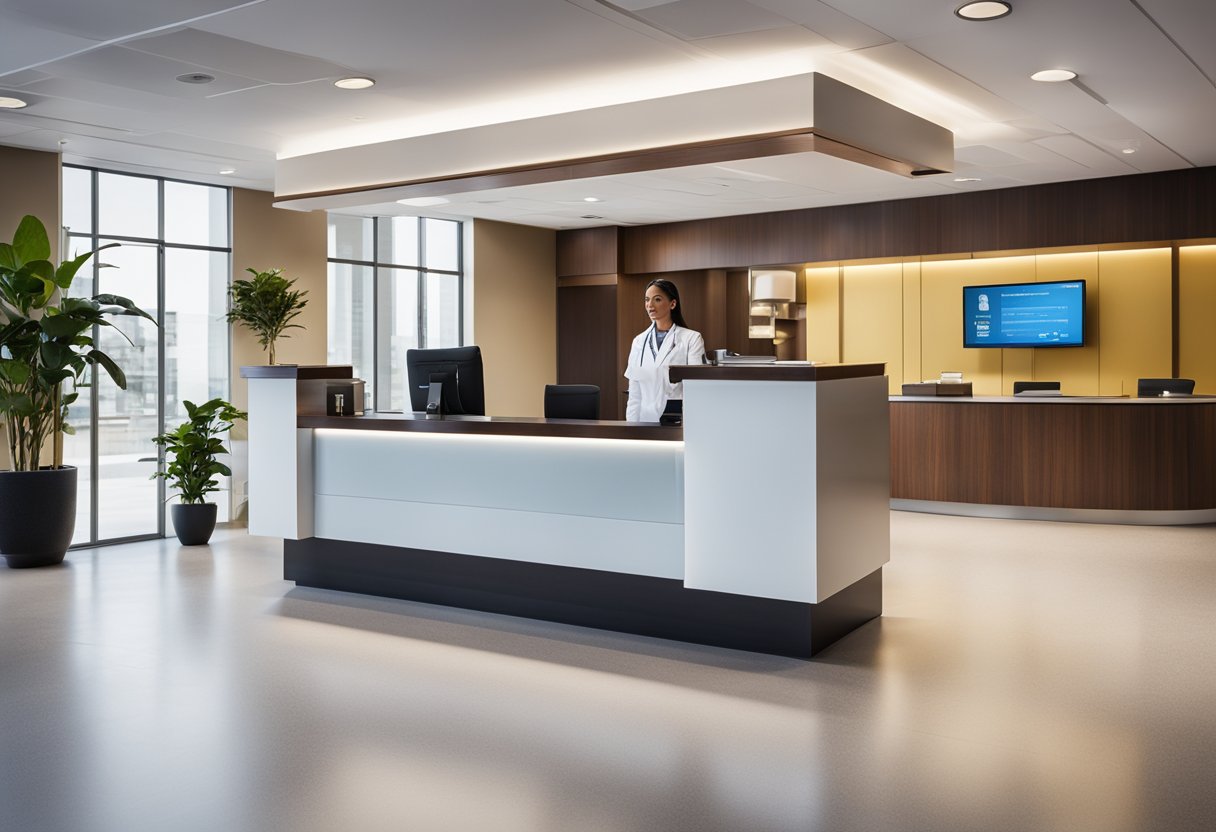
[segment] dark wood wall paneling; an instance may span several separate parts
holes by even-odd
[[[564,286],[557,291],[558,319],[558,384],[595,384],[601,388],[600,419],[620,419],[617,413],[616,397],[617,379],[611,357],[618,352],[617,329],[617,299],[618,287],[614,285]]]
[[[797,355],[798,339],[805,339],[805,322],[782,324],[791,328],[784,353],[769,341],[747,339],[747,267],[837,260],[1209,238],[1216,237],[1216,168],[1211,167],[961,194],[624,228],[608,227],[562,231],[557,236],[559,331],[558,378],[563,383],[598,383],[602,388],[603,418],[623,418],[626,385],[622,376],[631,339],[647,325],[641,302],[646,281],[665,276],[679,285],[689,324],[703,333],[708,350],[723,348],[746,354]],[[616,281],[615,287],[562,286],[562,279],[597,274]]]
[[[1110,510],[1195,510],[1216,508],[1216,472],[1210,462],[1216,455],[1216,404],[1081,404],[892,402],[891,407],[891,493],[893,498],[1001,505]]]
[[[619,229],[613,226],[563,231],[557,235],[557,248],[556,257],[558,277],[613,274],[619,272]]]
[[[721,218],[620,229],[621,272],[644,273],[855,259],[1208,238],[1216,235],[1216,168],[1210,167],[951,195]]]
[[[594,384],[600,387],[600,419],[621,419],[614,358],[618,351],[618,297],[619,235],[616,226],[565,231],[557,235],[557,318],[558,356],[557,381],[561,384]],[[596,276],[590,284],[571,279],[564,282],[562,278],[577,278],[584,276]]]

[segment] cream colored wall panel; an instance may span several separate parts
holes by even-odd
[[[1196,379],[1196,392],[1216,394],[1216,300],[1216,245],[1181,247],[1179,251],[1179,376]]]
[[[543,386],[556,382],[556,244],[553,230],[478,219],[473,221],[472,285],[474,294],[471,341],[481,347],[485,374],[486,413],[492,416],[543,416]]]
[[[918,382],[924,379],[921,367],[921,341],[922,335],[921,316],[922,312],[921,295],[921,263],[917,261],[905,261],[902,266],[903,300],[903,382]]]
[[[840,266],[833,265],[805,269],[807,326],[807,357],[810,361],[829,362],[840,362],[841,309],[840,288]]]
[[[56,231],[60,225],[60,204],[59,155],[54,153],[0,146],[0,179],[5,185],[5,196],[0,201],[0,240],[10,242],[23,216],[30,214],[38,217],[47,229],[51,244],[53,258],[58,258],[59,235]],[[0,424],[0,469],[5,469],[11,464],[5,425]],[[81,419],[77,410],[77,426]]]
[[[1034,351],[1033,380],[1060,381],[1062,392],[1067,395],[1099,395],[1100,354],[1098,316],[1100,289],[1098,278],[1098,251],[1089,252],[1040,254],[1035,258],[1038,282],[1081,279],[1086,280],[1086,346],[1078,348],[1043,348]]]
[[[899,393],[903,377],[903,263],[884,264],[844,266],[842,270],[842,361],[847,363],[885,362],[889,388],[892,393]]]
[[[1169,248],[1099,252],[1099,278],[1101,297],[1098,306],[1098,329],[1102,336],[1099,381],[1100,395],[1135,395],[1137,379],[1143,377],[1169,377],[1172,373],[1172,310],[1171,289],[1172,253]]]
[[[293,289],[307,291],[307,306],[295,320],[303,328],[288,330],[285,337],[276,342],[276,360],[281,363],[323,366],[327,361],[327,318],[328,284],[327,217],[324,211],[303,212],[274,208],[272,194],[262,191],[234,188],[232,192],[232,268],[234,279],[252,278],[244,269],[252,267],[262,272],[282,267],[285,278],[297,280]],[[268,364],[268,356],[248,327],[233,325],[231,359],[232,401],[238,408],[247,409],[247,385],[239,376],[240,366]],[[245,430],[239,423],[235,435],[241,436]]]
[[[996,349],[964,349],[962,345],[962,286],[969,285],[1029,282],[1034,280],[1034,258],[1029,256],[924,261],[921,267],[922,332],[922,372],[926,378],[933,378],[943,371],[962,371],[965,379],[972,382],[974,395],[1000,395],[1003,391],[1003,354],[1012,351]]]

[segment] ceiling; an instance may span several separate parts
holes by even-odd
[[[815,71],[830,75],[955,132],[955,172],[911,179],[822,156],[805,154],[451,195],[449,203],[422,208],[371,203],[343,211],[481,217],[555,228],[647,223],[890,199],[1216,164],[1216,3],[1206,0],[1012,0],[1013,14],[994,22],[966,22],[953,15],[957,0],[347,0],[0,0],[0,94],[27,99],[27,109],[0,111],[0,144],[63,152],[65,161],[273,191],[276,158]],[[1080,74],[1075,82],[1047,84],[1029,80],[1032,71],[1066,67]],[[332,81],[355,73],[376,78],[375,88],[358,91],[337,90]],[[175,79],[194,72],[215,76],[208,84],[186,84]]]

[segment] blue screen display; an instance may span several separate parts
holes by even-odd
[[[1054,347],[1083,346],[1084,339],[1085,280],[1040,283],[970,286],[963,287],[964,346],[973,348],[992,347]]]

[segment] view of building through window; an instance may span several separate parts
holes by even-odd
[[[368,407],[382,411],[409,410],[405,379],[405,351],[411,348],[433,348],[459,346],[463,343],[463,274],[461,248],[462,225],[459,221],[412,217],[387,217],[373,218],[330,214],[328,225],[328,363],[353,365],[355,376],[367,380]]]
[[[71,407],[69,420],[77,432],[65,439],[65,461],[80,468],[75,544],[160,534],[164,530],[162,481],[151,479],[158,450],[151,438],[185,420],[184,400],[200,403],[217,396],[229,397],[229,334],[224,316],[231,269],[229,189],[219,187],[67,166],[63,167],[63,221],[65,228],[65,256],[117,242],[78,273],[72,292],[83,297],[103,292],[126,296],[156,319],[158,326],[137,317],[112,317],[113,327],[100,327],[95,334],[99,348],[111,356],[127,376],[127,391],[120,391],[103,371],[95,371],[92,384]],[[222,517],[227,517],[227,489],[215,496]]]

